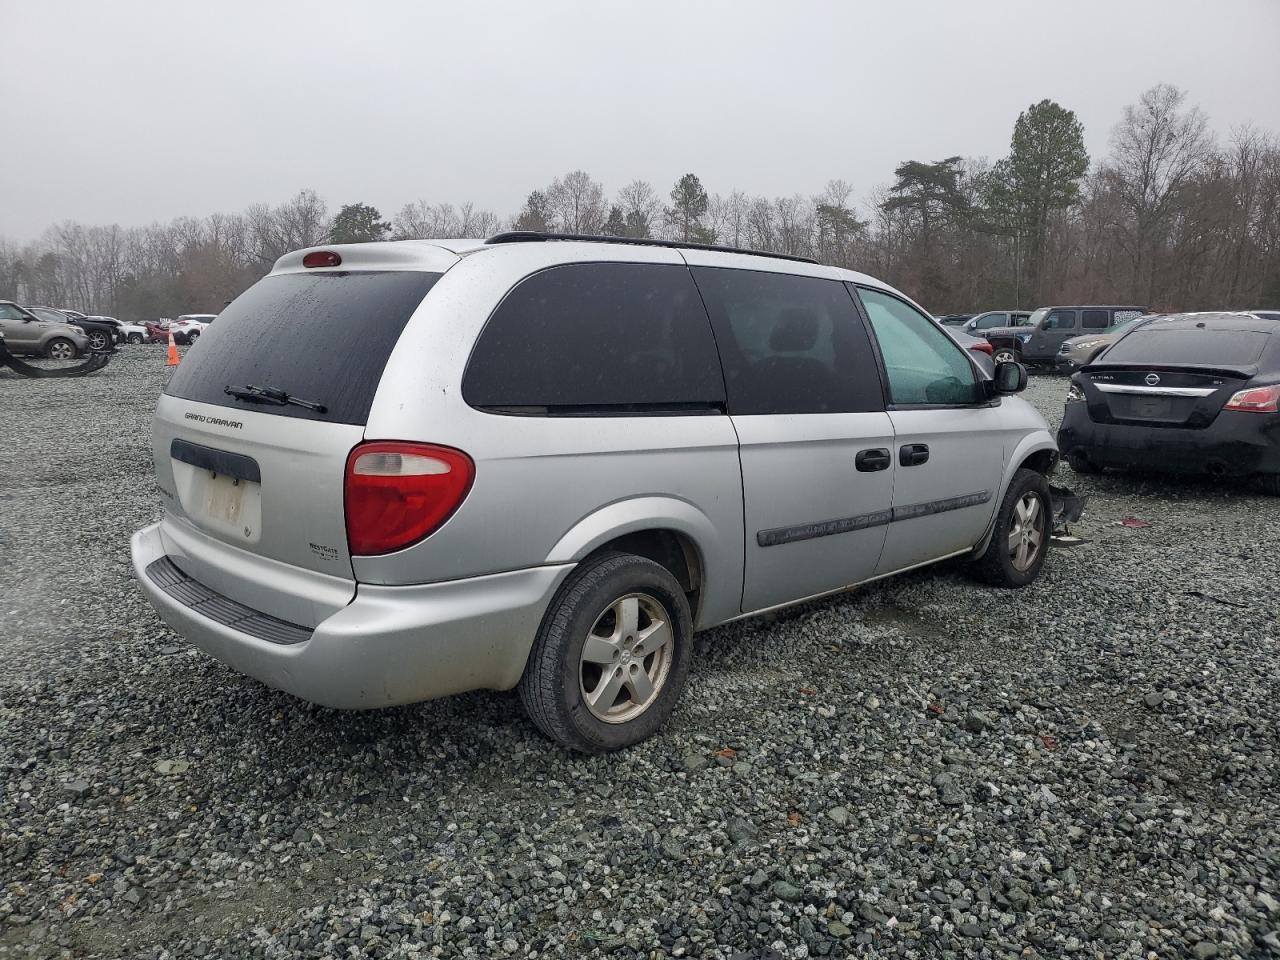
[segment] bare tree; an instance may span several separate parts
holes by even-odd
[[[546,192],[548,207],[556,222],[556,226],[561,232],[577,234],[600,234],[609,211],[605,202],[603,187],[583,170],[576,170],[554,180]]]
[[[623,218],[625,236],[636,238],[646,238],[651,237],[661,210],[661,204],[652,187],[647,181],[637,179],[630,182],[618,192],[617,203]]]
[[[1168,228],[1178,193],[1204,168],[1213,148],[1204,113],[1197,107],[1184,108],[1186,92],[1167,84],[1160,84],[1143,92],[1137,104],[1124,107],[1123,120],[1112,130],[1112,152],[1103,168],[1111,185],[1123,203],[1129,218],[1121,227],[1128,242],[1132,264],[1132,295],[1150,302],[1156,293],[1153,266],[1156,253]]]

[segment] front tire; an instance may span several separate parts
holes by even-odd
[[[991,540],[983,554],[975,562],[975,570],[980,577],[993,585],[1014,588],[1025,587],[1037,578],[1047,555],[1052,528],[1051,504],[1048,482],[1044,475],[1024,467],[1016,472],[1001,503]]]
[[[111,344],[111,339],[105,332],[94,330],[87,333],[89,345],[89,349],[94,352],[99,352],[107,350]]]
[[[141,344],[145,341],[142,334],[132,333],[127,336],[127,342],[134,345]]]
[[[56,337],[47,344],[45,350],[45,355],[48,359],[61,360],[71,360],[77,357],[78,351],[75,345],[71,340],[61,337]]]
[[[678,582],[667,569],[650,560],[630,554],[605,553],[583,562],[556,594],[543,619],[518,689],[527,714],[544,734],[561,745],[585,753],[602,753],[633,745],[655,733],[670,716],[684,688],[690,665],[693,634],[688,602]]]

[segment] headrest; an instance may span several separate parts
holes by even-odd
[[[771,333],[769,343],[771,350],[777,352],[806,352],[812,350],[818,340],[819,324],[818,318],[811,312],[803,308],[788,308],[782,312],[778,322]]]

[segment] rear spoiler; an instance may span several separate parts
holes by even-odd
[[[1082,372],[1121,372],[1160,371],[1178,373],[1190,373],[1214,376],[1234,377],[1249,379],[1256,377],[1260,369],[1256,364],[1252,365],[1221,366],[1196,364],[1147,363],[1124,362],[1120,363],[1101,360],[1081,368]]]

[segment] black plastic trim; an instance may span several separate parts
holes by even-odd
[[[248,482],[261,483],[261,475],[258,463],[250,457],[201,445],[179,438],[174,438],[171,443],[170,456],[174,459],[219,474],[228,475],[234,478]]]
[[[188,608],[220,624],[269,642],[284,645],[291,645],[304,642],[311,638],[313,630],[252,609],[217,593],[187,575],[166,555],[154,561],[146,569],[147,575],[159,589]]]
[[[758,531],[756,539],[759,546],[766,547],[812,539],[849,532],[981,505],[990,502],[993,497],[992,491],[982,491],[956,497],[893,508],[872,513],[793,526]]]
[[[484,241],[488,245],[527,242],[564,241],[576,241],[610,243],[678,249],[690,249],[739,254],[814,264],[819,262],[812,258],[758,250],[692,242],[671,241],[649,238],[630,238],[602,235],[591,235],[556,233],[532,231],[509,231],[493,235]]]

